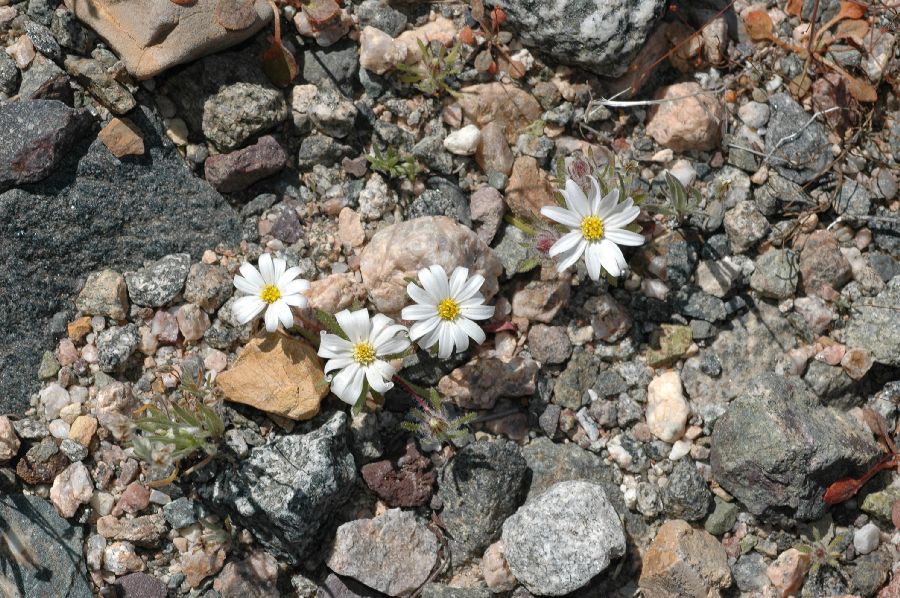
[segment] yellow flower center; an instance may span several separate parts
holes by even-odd
[[[376,351],[372,344],[366,341],[363,341],[356,344],[353,349],[352,358],[359,364],[365,366],[371,365],[376,360]]]
[[[583,219],[581,223],[581,233],[584,239],[591,241],[596,241],[602,239],[604,232],[604,224],[602,219],[597,216],[588,216]]]
[[[281,293],[276,286],[271,284],[265,285],[260,293],[260,297],[265,303],[272,304],[281,298]]]
[[[446,298],[437,304],[437,311],[440,318],[444,320],[454,320],[459,315],[460,311],[459,305],[451,298]]]

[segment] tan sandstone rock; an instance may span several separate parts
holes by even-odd
[[[644,556],[639,585],[645,598],[707,598],[719,595],[719,590],[729,587],[732,581],[727,554],[723,546],[710,534],[703,530],[695,529],[683,520],[671,520],[663,524]]]
[[[185,63],[244,41],[262,28],[271,18],[271,10],[266,0],[247,0],[239,3],[232,0],[198,0],[185,7],[169,0],[65,0],[66,6],[83,22],[104,38],[120,57],[130,73],[140,79],[150,78],[175,65]]]
[[[328,392],[322,369],[314,349],[302,341],[279,335],[270,335],[251,339],[232,367],[218,376],[217,383],[229,401],[248,405],[266,412],[296,420],[305,420],[314,417],[319,411],[320,402]]]

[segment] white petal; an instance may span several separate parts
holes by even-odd
[[[346,402],[350,404],[355,404],[362,394],[364,386],[365,376],[365,370],[362,368],[358,368],[355,373],[346,391],[346,397],[340,397]]]
[[[589,245],[585,253],[585,261],[589,277],[594,281],[598,281],[601,273],[602,267],[600,255],[600,244],[594,243]]]
[[[558,206],[546,206],[541,208],[541,214],[547,218],[571,228],[580,228],[582,218],[572,211]]]
[[[434,306],[437,302],[436,298],[431,297],[429,293],[421,287],[413,283],[409,283],[407,286],[407,293],[413,301],[420,305],[430,305]]]
[[[338,357],[331,359],[327,361],[324,369],[324,373],[328,373],[334,370],[338,369],[342,369],[347,367],[355,363],[352,357],[346,356],[344,357]]]
[[[442,320],[435,316],[435,317],[420,321],[413,324],[410,329],[409,336],[411,340],[417,340],[436,329]]]
[[[426,333],[418,342],[419,346],[426,349],[430,349],[439,343],[440,333],[442,320],[438,320],[437,325]]]
[[[344,332],[353,343],[368,339],[371,323],[366,309],[361,309],[356,311],[344,310],[334,315]]]
[[[547,254],[551,257],[554,257],[562,253],[568,252],[574,248],[583,237],[580,231],[573,231],[566,234],[554,243],[549,250]]]
[[[378,353],[380,347],[397,339],[401,339],[408,343],[408,330],[404,325],[394,324],[384,328],[378,335],[370,335],[371,342]]]
[[[278,281],[275,275],[275,270],[271,254],[267,253],[263,253],[259,259],[259,267],[261,275],[266,284],[274,284]]]
[[[457,297],[459,292],[464,286],[468,278],[468,269],[463,267],[456,267],[451,275],[449,283],[449,297]]]
[[[603,221],[606,228],[623,228],[636,219],[640,213],[640,209],[636,206],[631,206],[631,207],[611,215]]]
[[[444,321],[439,328],[438,333],[439,335],[438,354],[441,359],[446,359],[452,354],[454,342],[453,341],[453,335],[451,330],[451,326],[448,322]]]
[[[572,251],[566,254],[559,256],[561,259],[557,266],[557,270],[561,273],[576,263],[583,253],[588,244],[586,241],[582,240]]]
[[[236,299],[232,306],[232,310],[235,316],[241,324],[245,324],[251,321],[255,318],[265,309],[267,304],[257,296],[246,296]]]
[[[442,266],[436,264],[424,271],[420,271],[419,279],[425,289],[434,299],[436,303],[448,297],[449,295],[449,286],[447,276]]]
[[[619,189],[616,187],[600,201],[599,206],[598,204],[596,215],[605,220],[605,218],[614,212],[619,198]]]
[[[634,232],[622,229],[612,229],[606,231],[604,237],[618,245],[631,246],[641,246],[645,241],[643,236]]]
[[[608,273],[614,277],[620,276],[623,270],[627,265],[620,249],[611,241],[604,239],[598,245],[599,249],[598,254],[603,267]]]
[[[470,319],[466,318],[459,318],[457,321],[458,326],[470,337],[478,344],[484,343],[486,335],[483,329]]]
[[[341,370],[332,380],[331,385],[331,392],[337,396],[343,401],[352,405],[356,402],[361,392],[361,386],[354,396],[352,395],[351,384],[357,376],[362,377],[363,373],[359,365],[354,363]]]
[[[240,266],[240,272],[249,283],[254,286],[256,290],[252,294],[256,294],[266,283],[257,269],[247,261]]]
[[[581,187],[569,178],[566,182],[565,190],[562,194],[566,200],[567,206],[580,217],[579,220],[590,215],[590,204]]]
[[[464,317],[475,320],[482,320],[491,318],[494,314],[495,310],[495,306],[481,305],[475,306],[465,306],[460,309],[461,313]]]
[[[404,336],[399,336],[386,341],[376,347],[376,354],[379,356],[393,355],[407,350],[411,344],[408,338]]]
[[[264,318],[266,330],[271,333],[275,332],[277,330],[279,321],[278,312],[274,307],[274,305],[269,305],[266,310]]]
[[[484,277],[478,273],[469,278],[460,290],[458,294],[454,295],[455,299],[459,302],[462,302],[477,294],[481,288],[485,281]]]
[[[469,337],[463,328],[460,327],[457,322],[454,322],[450,329],[453,335],[455,347],[458,352],[463,352],[467,350],[469,345]]]
[[[605,199],[602,195],[599,185],[595,177],[589,175],[589,180],[591,184],[591,195],[590,200],[591,208],[591,212],[594,216],[598,214],[602,199]]]
[[[318,355],[325,358],[344,357],[352,355],[353,349],[353,344],[335,334],[326,333],[321,335]]]
[[[371,343],[376,338],[388,327],[393,323],[393,320],[382,314],[376,313],[371,319],[371,323],[369,333],[367,338]]]
[[[270,309],[276,312],[277,318],[286,329],[293,327],[294,322],[294,318],[289,305],[282,298],[275,302]]]
[[[403,320],[412,321],[425,319],[437,316],[437,311],[436,307],[428,305],[413,305],[402,308],[401,317]]]
[[[368,367],[375,369],[384,380],[390,381],[393,377],[396,371],[390,364],[383,360],[377,360]]]
[[[288,305],[297,307],[304,308],[308,306],[308,299],[304,295],[300,294],[292,294],[288,295],[283,295],[282,300]]]
[[[255,285],[243,276],[237,275],[234,279],[234,286],[240,291],[249,295],[258,295],[262,288]]]
[[[275,257],[273,259],[274,272],[273,270],[273,280],[275,283],[277,285],[286,271],[287,264],[285,260],[281,258]]]
[[[301,267],[295,266],[287,269],[278,276],[277,281],[277,285],[279,289],[283,289],[291,282],[298,277],[301,271]],[[284,260],[276,259],[275,261],[276,265],[280,262],[285,265],[287,264]],[[276,272],[277,274],[277,267]]]
[[[376,368],[370,366],[365,368],[365,375],[369,385],[375,392],[383,393],[393,387],[393,384],[384,378]]]
[[[296,279],[279,286],[280,291],[283,295],[294,294],[303,294],[310,289],[310,282],[304,279]]]

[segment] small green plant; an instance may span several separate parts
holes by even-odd
[[[658,204],[649,204],[648,208],[660,213],[674,218],[680,227],[689,216],[704,216],[699,209],[701,197],[697,189],[686,189],[680,180],[666,171],[665,176],[666,183],[665,202]]]
[[[406,84],[410,84],[423,93],[430,96],[437,96],[443,91],[458,99],[462,95],[450,86],[449,80],[460,73],[459,56],[461,45],[458,41],[448,52],[446,47],[436,42],[437,50],[432,50],[432,44],[425,44],[421,40],[417,40],[421,56],[421,61],[417,65],[398,64],[396,68],[401,72],[400,81]]]
[[[416,433],[425,444],[441,444],[459,439],[466,434],[465,426],[469,424],[477,415],[473,412],[458,417],[454,417],[450,415],[438,392],[432,388],[424,392],[428,397],[427,403],[418,392],[424,389],[408,388],[408,392],[417,400],[420,406],[410,411],[414,421],[402,422],[401,426],[406,430]]]
[[[810,555],[810,574],[815,574],[821,567],[829,567],[840,572],[840,561],[843,551],[849,541],[847,534],[835,534],[829,516],[825,520],[811,524],[811,538],[804,533],[800,535],[804,542],[796,546],[797,551]]]
[[[142,433],[133,435],[132,444],[136,456],[148,464],[152,473],[159,477],[152,485],[164,485],[177,478],[180,461],[200,453],[206,456],[189,471],[196,470],[208,463],[217,452],[219,443],[224,435],[225,425],[218,413],[206,403],[215,401],[214,391],[200,371],[197,380],[183,379],[173,397],[161,400],[158,405],[148,404],[143,408],[140,416],[135,422],[135,427]]]
[[[402,156],[394,147],[389,144],[383,152],[378,146],[373,144],[372,153],[366,155],[366,159],[371,165],[372,169],[393,178],[404,177],[413,182],[419,173],[419,168],[414,158],[410,155]]]

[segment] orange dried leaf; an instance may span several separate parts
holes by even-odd
[[[299,70],[295,59],[292,53],[278,40],[274,40],[272,44],[262,56],[263,69],[266,74],[272,83],[280,87],[287,87],[297,77]]]
[[[753,41],[759,41],[772,40],[774,36],[773,31],[773,22],[767,13],[763,10],[751,11],[746,17],[745,22],[749,35]]]
[[[834,39],[850,39],[861,46],[865,44],[865,38],[869,31],[869,23],[864,20],[847,20],[841,22],[837,27],[834,34]]]
[[[854,1],[843,0],[841,3],[841,8],[838,17],[844,19],[860,19],[865,15],[866,7]]]
[[[515,79],[519,79],[525,76],[525,68],[522,62],[516,60],[512,60],[508,63],[508,67],[507,69],[510,76]]]
[[[877,91],[872,85],[867,82],[852,76],[845,72],[841,73],[846,85],[848,91],[857,101],[871,103],[877,101]]]
[[[789,0],[785,10],[786,13],[791,16],[801,16],[802,9],[803,5],[803,0]]]
[[[463,43],[474,47],[477,43],[473,30],[469,26],[465,26],[460,32],[459,36],[459,40]]]
[[[169,0],[172,2],[178,5],[183,6],[189,6],[193,5],[196,1],[197,0]]]
[[[842,503],[855,495],[859,490],[862,485],[862,481],[852,478],[845,478],[835,482],[828,487],[824,495],[824,500],[827,506],[831,506]]]

